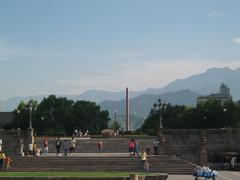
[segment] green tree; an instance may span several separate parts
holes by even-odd
[[[12,122],[5,126],[6,129],[17,128],[19,127],[24,130],[29,127],[29,122],[30,112],[31,110],[32,125],[35,130],[38,134],[47,134],[64,135],[66,134],[71,135],[74,129],[88,130],[91,134],[96,134],[100,133],[102,129],[108,128],[109,114],[107,111],[101,111],[100,106],[96,105],[96,103],[87,101],[79,101],[75,102],[64,97],[57,97],[53,94],[42,100],[40,104],[38,105],[37,101],[31,100],[27,103],[21,101],[16,110],[14,110],[15,117]]]
[[[162,115],[163,127],[169,129],[194,129],[196,128],[200,129],[211,128],[225,128],[230,127],[234,128],[236,127],[240,127],[240,103],[235,103],[232,101],[228,101],[223,104],[219,101],[212,99],[203,103],[199,104],[195,107],[190,107],[178,105],[174,106],[170,104],[167,105],[166,111],[163,111],[161,115]],[[156,134],[157,130],[159,126],[159,112],[155,108],[151,109],[148,117],[142,126],[139,130],[148,134]]]

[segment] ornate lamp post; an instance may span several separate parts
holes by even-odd
[[[158,145],[159,147],[160,153],[162,150],[162,152],[164,151],[164,147],[163,144],[165,143],[165,139],[163,133],[163,123],[162,112],[166,110],[167,107],[165,103],[159,98],[157,102],[154,104],[155,112],[158,113],[159,117],[159,128],[157,134],[158,132],[158,137],[160,144]]]
[[[33,106],[32,102],[30,102],[28,108],[27,109],[29,112],[29,129],[32,129],[32,114],[35,109],[36,111],[36,108],[33,108]]]
[[[158,111],[159,115],[159,128],[162,129],[163,129],[162,114],[162,112],[166,110],[167,107],[165,103],[159,98],[158,100],[154,105],[154,107],[157,113]]]

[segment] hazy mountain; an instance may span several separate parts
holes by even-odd
[[[100,103],[105,100],[110,100],[117,101],[125,98],[125,91],[115,92],[99,90],[89,90],[91,91],[87,91],[79,95],[55,95],[58,97],[66,97],[75,101],[80,100],[85,100],[92,101],[98,103]],[[50,95],[39,95],[37,96],[31,96],[23,97],[17,96],[19,97],[14,97],[10,98],[5,101],[1,101],[0,103],[1,103],[0,111],[11,111],[15,109],[21,100],[25,101],[26,102],[30,100],[31,99],[38,100],[36,101],[41,102],[44,97],[48,97]],[[161,88],[149,88],[149,89],[138,91],[129,91],[129,95],[131,98],[136,97],[142,94],[160,94],[161,90]]]
[[[239,68],[235,70],[226,67],[224,68],[212,68],[203,73],[194,75],[189,77],[185,79],[179,79],[174,81],[170,83],[162,89],[162,93],[163,92],[175,91],[183,89],[188,89],[192,91],[200,94],[207,95],[212,93],[216,93],[220,90],[219,89],[221,83],[225,83],[230,88],[230,92],[234,99],[235,100],[239,100],[240,98],[240,68]]]
[[[240,68],[235,70],[225,67],[227,68],[212,68],[203,73],[194,75],[189,77],[185,79],[179,79],[172,82],[163,88],[150,88],[145,90],[139,91],[130,91],[129,96],[130,98],[134,98],[139,96],[145,94],[159,95],[164,93],[177,91],[185,89],[189,89],[189,90],[198,94],[205,95],[218,92],[221,83],[226,83],[230,89],[230,91],[235,101],[240,99],[240,85],[239,87],[240,79]],[[94,101],[100,103],[105,100],[115,101],[119,101],[125,98],[125,91],[115,92],[106,91],[100,90],[91,90],[83,93],[79,95],[61,95],[59,96],[66,97],[69,99],[75,100],[85,100]],[[17,97],[9,98],[8,100],[1,102],[1,111],[11,111],[16,108],[20,101],[21,100],[27,101],[31,98],[36,99],[40,102],[43,98],[49,95],[43,95],[41,96],[21,97]],[[173,97],[170,102],[182,104],[186,104],[185,99],[179,100],[175,102]],[[145,99],[146,102],[152,100],[149,96],[150,100]],[[193,105],[196,102],[192,102]]]
[[[144,94],[137,97],[129,100],[130,112],[130,116],[134,116],[134,120],[133,125],[135,128],[140,126],[148,115],[153,105],[158,99],[160,97],[164,102],[174,104],[180,104],[190,106],[194,106],[196,105],[197,97],[200,94],[197,94],[188,90],[179,90],[181,91],[174,92],[170,92],[159,95],[161,96],[150,94]],[[124,121],[125,119],[125,100],[122,100],[118,101],[103,101],[100,105],[102,109],[107,110],[109,111],[111,119],[112,118],[113,120],[114,112],[117,111],[117,117],[120,118],[119,121]]]
[[[125,98],[125,91],[114,92],[101,90],[89,90],[91,91],[87,91],[78,96],[76,96],[72,99],[82,100],[86,100],[93,101],[99,103],[105,100],[108,100],[117,101]],[[133,98],[138,96],[142,94],[160,94],[161,90],[161,88],[155,88],[157,89],[150,88],[149,89],[138,91],[130,91],[129,89],[129,96]]]

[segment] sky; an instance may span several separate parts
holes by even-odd
[[[201,73],[212,67],[230,67],[234,69],[240,67],[240,0],[234,0],[100,0],[0,0],[0,100],[4,100],[10,97],[19,96],[58,94],[80,94],[85,91],[95,89],[113,91],[121,91],[127,87],[131,90],[142,90],[148,88],[160,88],[177,79],[182,79],[194,74]]]

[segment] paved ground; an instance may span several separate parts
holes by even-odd
[[[72,154],[68,153],[68,156],[71,157],[71,156],[74,157],[117,157],[122,156],[124,157],[129,156],[129,153],[74,153]],[[45,157],[43,156],[51,157],[55,157],[58,155],[55,153],[48,153],[47,155],[43,154],[42,156]],[[64,154],[62,153],[60,153],[60,156],[64,156]]]
[[[218,174],[218,178],[217,176],[216,180],[240,180],[240,172],[238,171],[219,171]],[[193,180],[194,178],[193,176],[189,175],[169,175],[169,176],[168,180]],[[204,178],[200,178],[198,179],[204,180]]]

